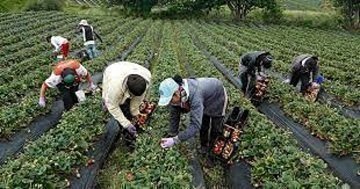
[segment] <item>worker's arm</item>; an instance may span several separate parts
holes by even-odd
[[[80,67],[76,69],[77,74],[82,77],[85,77],[88,82],[89,86],[90,87],[93,83],[91,75],[86,69],[85,67],[80,64]]]
[[[47,84],[44,82],[41,87],[40,93],[40,97],[45,97],[45,94],[48,88]]]
[[[102,37],[101,39],[100,35],[98,35],[94,30],[94,33],[96,37],[97,38],[102,42],[103,42]]]
[[[107,94],[105,97],[105,103],[107,108],[110,113],[122,126],[122,127],[127,128],[131,123],[124,115],[121,109],[120,108],[120,103],[124,95],[120,88],[110,88],[112,89],[108,89]]]
[[[312,70],[312,81],[314,81],[319,75],[319,67],[317,64]]]
[[[60,47],[57,43],[54,37],[51,38],[51,43],[55,48],[54,52],[55,50],[55,52],[59,52],[60,48]]]
[[[193,137],[198,133],[201,128],[203,113],[203,109],[204,109],[202,101],[200,97],[198,96],[194,96],[192,101],[191,102],[190,121],[190,123],[186,130],[179,133],[178,138],[181,141],[185,141]]]

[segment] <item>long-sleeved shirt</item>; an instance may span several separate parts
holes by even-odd
[[[64,44],[68,43],[68,40],[66,38],[59,36],[52,36],[50,40],[51,44],[55,47],[55,51],[59,51],[62,44]]]
[[[240,66],[242,65],[247,67],[247,72],[253,76],[255,76],[256,68],[258,72],[261,72],[261,66],[259,60],[258,61],[259,56],[267,54],[271,54],[269,52],[261,51],[255,51],[253,52],[247,53],[240,57],[240,62],[239,69],[240,71]]]
[[[319,69],[319,67],[317,64],[314,66],[306,65],[305,62],[310,58],[314,58],[314,56],[309,54],[304,54],[296,57],[295,58],[292,63],[292,70],[293,72],[308,73],[310,72],[312,75],[312,80],[313,80],[317,77]]]
[[[127,79],[129,75],[134,74],[139,75],[144,78],[147,83],[147,91],[150,84],[151,78],[151,74],[149,70],[137,64],[132,63],[128,62],[118,62],[112,64],[105,69],[103,77],[103,84],[102,97],[106,105],[108,110],[119,123],[126,129],[131,123],[124,115],[121,109],[120,110],[120,105],[124,104],[126,100],[130,98],[130,111],[133,116],[139,115],[139,107],[142,101],[144,100],[146,92],[141,96],[134,96],[130,94],[127,84]]]
[[[188,127],[183,131],[178,134],[178,140],[183,141],[195,136],[200,129],[201,128],[203,115],[206,115],[212,117],[220,117],[225,115],[225,111],[227,104],[227,96],[226,91],[221,81],[215,78],[198,78],[196,79],[186,79],[188,83],[189,92],[188,96],[188,101],[190,105],[190,123]],[[177,131],[179,127],[180,117],[182,110],[179,106],[170,106],[170,130]]]

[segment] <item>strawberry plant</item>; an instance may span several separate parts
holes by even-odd
[[[323,161],[313,157],[308,154],[303,152],[299,149],[289,133],[281,129],[277,128],[262,115],[257,112],[248,100],[244,99],[240,92],[223,77],[220,72],[216,71],[207,58],[202,55],[192,41],[190,36],[197,33],[190,29],[182,36],[183,44],[187,47],[186,56],[191,64],[192,70],[194,70],[198,76],[214,76],[222,79],[230,96],[230,106],[240,106],[251,110],[248,127],[245,127],[245,130],[240,139],[241,143],[240,149],[238,153],[250,163],[252,167],[252,181],[254,186],[262,186],[265,188],[273,186],[283,187],[292,183],[297,183],[299,187],[309,187],[313,184],[322,187],[337,187],[339,183],[337,179],[326,171],[326,165]],[[210,44],[214,40],[207,40],[205,44]],[[191,28],[186,23],[182,28]],[[318,177],[322,177],[318,180],[314,180],[313,177]],[[282,175],[287,175],[286,179],[282,179]],[[304,164],[309,168],[302,168]],[[296,178],[301,175],[301,179]],[[205,40],[201,35],[199,37]]]
[[[359,125],[360,123],[358,120],[345,118],[334,110],[322,104],[316,103],[315,104],[307,102],[300,94],[296,94],[293,90],[284,90],[285,85],[280,82],[275,80],[274,83],[270,89],[271,97],[282,103],[285,107],[285,111],[293,118],[297,121],[310,128],[315,135],[323,139],[327,139],[331,141],[331,148],[332,152],[340,155],[349,154],[355,154],[359,151],[360,141],[358,138],[356,133],[360,132],[354,125]],[[213,34],[215,29],[210,31],[207,27],[201,27],[197,28],[200,32],[197,33],[201,39],[208,41],[214,41],[220,44],[225,44],[221,46],[213,42],[208,44],[208,48],[217,56],[221,57],[224,63],[237,72],[238,60],[238,53],[228,50],[228,41],[238,41],[233,37],[231,37],[230,32],[221,32],[225,35]],[[200,31],[206,32],[209,36],[213,36],[213,40],[211,40],[207,37],[201,35]],[[231,48],[233,49],[240,45],[240,41],[237,43],[231,43]],[[334,127],[334,123],[340,126]],[[249,49],[249,51],[256,49]],[[195,27],[192,28],[196,31]],[[288,85],[287,88],[291,89]],[[230,40],[226,39],[230,37]]]
[[[51,130],[38,140],[32,142],[25,148],[24,152],[14,159],[10,159],[7,163],[1,166],[0,171],[1,175],[0,182],[0,186],[7,188],[29,188],[33,186],[37,186],[41,188],[58,187],[64,188],[66,185],[66,177],[74,174],[76,167],[86,164],[87,160],[86,153],[90,148],[94,140],[98,136],[103,133],[104,123],[103,115],[99,106],[101,100],[100,97],[90,97],[83,103],[64,114],[59,125],[55,128]]]

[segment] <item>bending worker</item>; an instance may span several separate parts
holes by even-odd
[[[272,66],[272,62],[273,58],[269,52],[261,51],[256,51],[248,53],[247,53],[240,57],[239,70],[239,75],[242,85],[242,90],[245,96],[246,96],[248,91],[246,91],[250,89],[254,86],[248,86],[251,82],[253,80],[255,80],[256,76],[256,72],[258,72],[258,74],[262,74],[262,67],[266,69],[268,69]],[[250,81],[249,80],[250,77]]]
[[[53,52],[54,56],[55,54],[57,58],[59,60],[65,60],[68,56],[70,48],[70,46],[69,42],[66,38],[59,36],[50,36],[46,37],[47,42],[51,43],[55,48],[55,49]]]
[[[105,69],[103,77],[103,86],[102,94],[103,102],[105,107],[116,120],[120,123],[123,128],[127,129],[131,135],[135,136],[137,133],[136,128],[130,121],[132,116],[136,116],[140,114],[139,110],[139,106],[143,101],[150,84],[151,78],[151,74],[149,70],[137,64],[128,62],[120,62],[112,64]],[[131,116],[126,115],[124,111],[129,112],[130,110]]]
[[[40,93],[39,104],[41,107],[45,107],[46,103],[45,96],[46,91],[49,87],[52,88],[58,88],[61,93],[64,104],[65,109],[68,110],[76,103],[79,101],[75,93],[78,91],[79,85],[81,81],[81,78],[86,78],[87,82],[88,80],[90,90],[96,90],[96,85],[92,81],[90,73],[81,65],[79,61],[75,60],[66,60],[60,62],[54,67],[50,77],[46,79],[42,85]]]
[[[318,58],[315,56],[307,54],[303,54],[294,58],[292,66],[292,71],[290,81],[290,85],[296,86],[300,80],[301,82],[301,91],[303,94],[306,90],[311,84],[318,76],[319,67],[318,64]]]
[[[195,136],[200,131],[201,152],[205,152],[209,151],[210,147],[214,142],[216,137],[220,135],[223,131],[223,120],[228,101],[227,94],[222,82],[215,78],[211,78],[183,79],[179,76],[175,76],[174,78],[168,78],[161,82],[159,89],[160,97],[158,105],[161,106],[165,106],[170,105],[170,125],[169,134],[172,138],[163,138],[161,141],[161,148],[168,148],[183,141],[185,141]],[[180,113],[190,113],[190,123],[185,131],[179,132]]]

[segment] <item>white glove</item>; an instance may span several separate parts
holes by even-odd
[[[290,79],[287,79],[282,82],[287,84],[290,83]]]
[[[94,90],[98,87],[92,82],[89,86],[89,89],[92,91],[96,91]]]
[[[41,97],[40,96],[39,101],[38,103],[40,107],[45,107],[46,105],[45,97]]]

